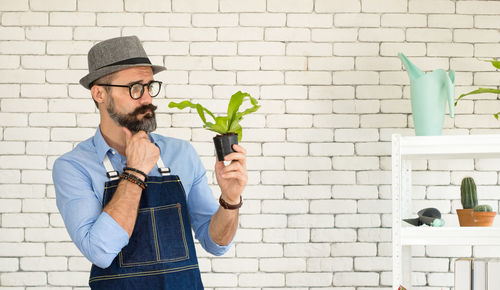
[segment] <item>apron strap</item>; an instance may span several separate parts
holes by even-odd
[[[110,181],[117,180],[119,179],[119,172],[115,170],[114,169],[108,156],[106,152],[103,162],[104,166],[107,172],[106,174]]]
[[[161,158],[161,156],[158,160],[157,165],[159,173],[160,171],[161,176],[169,176],[171,171],[170,172],[170,168],[166,167],[163,162]]]
[[[117,180],[121,177],[119,177],[119,172],[115,170],[107,154],[106,153],[103,162],[105,168],[107,172],[106,174],[110,181]],[[162,157],[160,157],[157,162],[158,171],[160,172],[161,176],[169,176],[171,172],[169,168],[165,166],[161,158]]]

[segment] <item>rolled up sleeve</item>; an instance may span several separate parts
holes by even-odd
[[[57,206],[61,214],[68,232],[72,240],[85,257],[94,264],[102,268],[107,268],[118,254],[129,242],[129,237],[127,232],[110,216],[106,213],[102,211],[102,205],[92,188],[91,179],[84,169],[77,164],[60,158],[55,163],[53,169],[53,179],[55,187]]]

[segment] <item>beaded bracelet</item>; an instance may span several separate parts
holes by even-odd
[[[123,171],[127,170],[135,172],[141,174],[145,179],[146,181],[147,177],[147,174],[140,170],[135,168],[129,167],[125,167],[124,166]]]
[[[147,186],[147,184],[136,176],[132,174],[125,172],[123,172],[120,176],[120,178],[136,184],[144,190]]]

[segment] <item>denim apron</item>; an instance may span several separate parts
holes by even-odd
[[[89,282],[91,289],[100,290],[143,290],[170,289],[175,290],[186,289],[204,289],[201,278],[193,240],[188,212],[185,192],[178,176],[170,175],[170,170],[164,166],[160,158],[158,162],[158,168],[162,177],[148,176],[147,181],[147,187],[143,192],[140,200],[137,218],[133,232],[128,244],[121,251],[108,268],[104,269],[92,264]],[[103,209],[111,199],[120,181],[118,172],[114,170],[109,159],[106,154],[104,162],[110,181],[106,182],[103,197]]]

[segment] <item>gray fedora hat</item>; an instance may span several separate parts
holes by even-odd
[[[88,63],[89,73],[84,77],[80,79],[80,84],[85,88],[90,89],[90,85],[96,80],[111,73],[131,67],[146,66],[152,67],[153,74],[155,74],[166,69],[165,67],[161,66],[152,65],[138,37],[136,36],[127,36],[109,39],[96,44],[89,50],[88,57]]]

